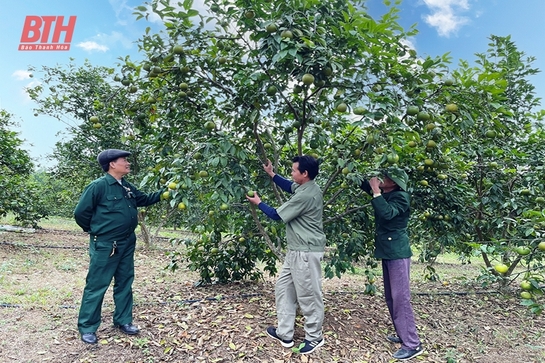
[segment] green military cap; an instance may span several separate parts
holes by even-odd
[[[408,177],[407,173],[403,170],[399,168],[395,167],[391,167],[385,170],[384,170],[383,174],[389,178],[397,184],[402,190],[406,190],[408,182]]]

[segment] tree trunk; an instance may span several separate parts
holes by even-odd
[[[141,228],[141,233],[144,244],[146,249],[149,249],[152,243],[151,236],[150,232],[146,224],[145,219],[145,212],[138,211],[138,218],[139,224]]]

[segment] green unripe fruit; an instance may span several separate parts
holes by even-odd
[[[267,91],[267,95],[272,96],[276,94],[277,90],[276,86],[272,85],[268,87],[266,93]]]
[[[180,45],[175,45],[172,50],[173,53],[176,54],[183,54],[184,50],[182,46]]]
[[[281,37],[284,38],[289,39],[293,38],[293,33],[289,30],[284,30],[283,32],[282,30]]]
[[[407,115],[413,116],[418,114],[419,111],[419,107],[417,106],[409,106],[407,110]]]
[[[430,114],[425,111],[420,111],[419,113],[418,111],[417,118],[418,120],[425,121],[429,120],[431,118]]]
[[[303,75],[302,80],[303,83],[308,86],[309,85],[313,84],[314,80],[314,76],[311,74],[308,73]]]
[[[353,113],[356,115],[363,115],[365,112],[366,111],[364,107],[360,106],[358,106],[353,109]]]
[[[272,23],[266,26],[266,31],[269,33],[273,33],[277,31],[277,27],[276,24]]]
[[[445,111],[451,112],[453,113],[458,111],[458,106],[455,104],[447,104],[445,108],[447,110]]]
[[[347,107],[346,103],[341,103],[337,105],[336,110],[339,112],[345,112],[347,111]]]

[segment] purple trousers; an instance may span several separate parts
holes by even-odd
[[[382,264],[385,299],[394,327],[398,336],[402,341],[402,349],[414,349],[418,347],[421,342],[417,333],[413,309],[411,304],[410,281],[410,257],[405,259],[387,260],[382,260]]]

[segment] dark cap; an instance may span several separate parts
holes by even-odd
[[[99,164],[106,173],[109,169],[109,163],[121,157],[126,157],[131,155],[131,153],[123,150],[113,149],[108,149],[103,151],[97,156],[97,160]]]

